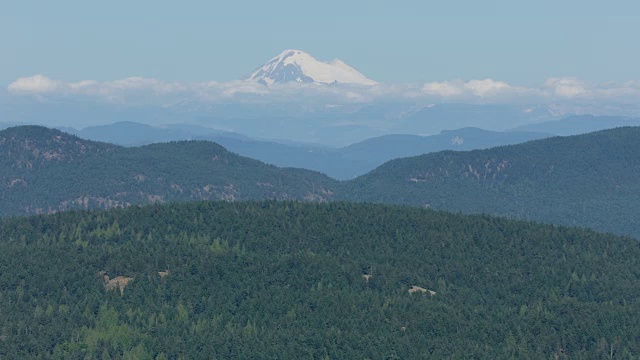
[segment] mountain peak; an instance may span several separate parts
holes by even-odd
[[[246,80],[259,82],[269,86],[275,83],[293,82],[318,83],[330,84],[335,83],[365,85],[373,85],[377,83],[369,79],[352,67],[338,59],[327,62],[318,60],[309,54],[300,50],[290,49],[284,51],[280,54],[272,59],[249,75]]]

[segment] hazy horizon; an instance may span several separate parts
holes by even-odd
[[[192,123],[269,139],[280,136],[289,140],[318,141],[342,144],[389,133],[434,134],[442,130],[473,126],[496,131],[575,114],[610,115],[640,117],[640,51],[633,46],[640,24],[633,18],[640,6],[627,0],[613,6],[592,1],[553,2],[549,0],[517,5],[507,1],[441,3],[406,1],[390,6],[378,0],[363,5],[331,0],[313,8],[288,0],[264,3],[253,0],[224,4],[196,1],[179,3],[141,1],[133,3],[118,1],[96,5],[74,0],[56,4],[33,1],[7,4],[0,14],[0,41],[5,55],[0,60],[4,72],[0,76],[0,123],[33,122],[54,126],[89,126],[129,120],[149,124]],[[283,56],[273,64],[269,61],[288,48],[306,52],[290,66]],[[481,106],[471,109],[434,111],[425,109],[442,103]],[[256,69],[263,70],[253,81],[243,80]],[[233,119],[264,119],[241,124]],[[505,106],[491,117],[492,106]],[[347,139],[337,140],[337,134],[350,133]]]
[[[514,3],[506,1],[444,3],[440,2],[404,1],[391,7],[381,1],[372,1],[365,5],[329,0],[321,6],[301,8],[295,1],[260,2],[255,0],[231,3],[138,1],[134,3],[115,1],[99,5],[74,0],[54,3],[34,1],[13,2],[4,5],[0,17],[0,42],[2,46],[0,85],[5,87],[19,78],[40,74],[71,83],[87,80],[102,82],[132,77],[152,78],[172,82],[230,81],[241,78],[284,49],[301,49],[322,60],[341,59],[376,81],[387,83],[440,82],[456,80],[493,79],[521,87],[533,87],[550,78],[577,78],[590,83],[624,82],[640,79],[640,52],[633,44],[640,25],[634,18],[640,8],[636,2],[624,1],[608,4],[592,1],[565,1],[560,3],[548,0],[531,3]]]

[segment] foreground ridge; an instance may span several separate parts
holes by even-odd
[[[596,358],[613,350],[623,358],[640,355],[638,317],[640,245],[636,240],[571,228],[556,227],[484,216],[465,216],[408,207],[338,203],[267,202],[207,202],[135,207],[99,212],[73,212],[0,221],[0,307],[1,337],[0,356],[8,358],[74,357],[157,358],[237,357],[244,358],[299,358],[309,353],[315,358],[374,358],[379,355],[406,358],[469,358],[549,358],[562,353],[579,358]],[[105,287],[106,275],[118,282]]]

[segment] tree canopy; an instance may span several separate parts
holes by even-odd
[[[268,201],[264,202],[206,202],[148,206],[104,211],[72,211],[50,215],[0,220],[0,358],[202,359],[249,358],[258,359],[291,358],[349,359],[432,358],[630,358],[640,356],[640,275],[640,244],[637,240],[578,229],[510,220],[483,215],[465,216],[412,207],[333,202],[328,204]]]

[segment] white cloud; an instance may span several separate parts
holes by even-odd
[[[423,85],[422,90],[427,95],[445,98],[458,98],[470,100],[474,98],[489,99],[497,99],[512,96],[517,96],[525,94],[532,95],[532,91],[526,88],[513,86],[505,82],[488,79],[464,81],[459,80],[455,81],[433,82],[427,83]]]
[[[8,86],[8,91],[12,93],[52,93],[62,89],[65,85],[63,82],[51,79],[42,75],[35,75],[35,76],[19,78]]]
[[[469,81],[464,84],[464,89],[468,91],[477,96],[482,97],[496,95],[501,93],[508,92],[514,90],[512,86],[504,82],[498,81],[491,79],[486,79],[482,80],[473,80]]]
[[[151,78],[133,77],[113,81],[101,82],[90,80],[86,80],[74,83],[67,83],[59,80],[55,80],[42,75],[36,75],[31,77],[19,78],[8,86],[8,90],[12,93],[21,94],[49,94],[53,93],[62,94],[101,95],[109,96],[120,95],[125,95],[132,92],[147,92],[153,94],[160,95],[188,91],[187,86],[177,82],[167,82]]]
[[[188,90],[186,86],[177,82],[167,82],[151,78],[135,77],[130,77],[128,78],[102,83],[100,87],[102,92],[109,93],[121,90],[148,91],[158,94],[166,94],[185,91]]]
[[[604,102],[609,101],[635,102],[640,101],[640,82],[636,81],[617,83],[593,84],[573,78],[552,78],[545,81],[539,86],[529,87],[515,86],[499,80],[489,79],[463,81],[459,80],[416,84],[378,84],[370,86],[335,85],[300,83],[275,84],[271,86],[266,86],[256,82],[240,80],[225,82],[170,82],[151,78],[133,77],[103,82],[88,80],[77,82],[66,82],[49,78],[42,74],[29,77],[19,78],[8,86],[9,93],[19,95],[29,94],[53,96],[90,96],[110,102],[132,102],[146,104],[158,104],[173,103],[184,100],[195,100],[209,102],[234,101],[270,101],[274,102],[305,101],[319,103],[365,103],[383,100],[403,100],[436,102],[449,101],[495,103],[525,102],[534,103],[550,103],[576,101]]]
[[[463,84],[445,81],[446,82],[433,82],[424,84],[422,89],[426,94],[431,95],[445,97],[458,96],[464,94]]]
[[[91,87],[95,87],[99,85],[100,84],[96,81],[90,80],[86,80],[75,83],[70,83],[69,86],[72,90],[79,91],[82,89],[85,89]]]
[[[226,82],[220,83],[214,83],[209,85],[208,88],[213,91],[213,94],[219,93],[220,94],[227,97],[232,96],[239,94],[246,94],[267,95],[269,92],[267,88],[263,85],[257,82],[237,80],[237,81]]]
[[[549,90],[555,95],[562,97],[569,98],[574,98],[579,96],[588,95],[589,92],[586,88],[586,84],[578,79],[572,78],[550,78],[544,82],[544,87]]]

